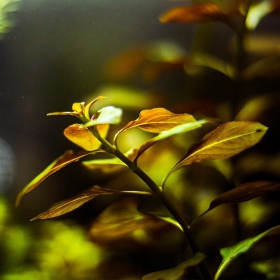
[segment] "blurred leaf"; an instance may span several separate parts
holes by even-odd
[[[258,119],[263,112],[267,110],[272,106],[275,104],[276,100],[272,95],[261,95],[263,96],[258,96],[254,98],[252,98],[248,101],[245,104],[241,109],[237,115],[235,119],[238,120],[254,121]]]
[[[266,76],[274,73],[279,74],[280,70],[280,55],[276,55],[276,56],[267,57],[256,62],[248,66],[242,71],[242,75],[244,79],[249,80],[264,76]],[[272,44],[272,42],[269,43]]]
[[[158,96],[147,91],[137,89],[124,86],[114,85],[108,85],[96,90],[98,91],[93,94],[106,95],[111,105],[117,106],[122,108],[126,108],[131,110],[147,108],[156,106],[158,103],[162,103],[161,96]]]
[[[81,147],[85,150],[88,151],[92,151],[97,149],[101,146],[101,142],[95,137],[89,129],[80,124],[73,124],[68,127],[64,130],[64,134],[66,138],[75,144]],[[97,125],[97,129],[103,139],[106,137],[109,129],[109,125],[107,124],[100,124],[102,125]]]
[[[231,247],[223,248],[220,250],[221,256],[222,254],[223,259],[215,275],[214,280],[217,280],[220,276],[221,274],[231,262],[241,254],[246,252],[257,242],[265,236],[269,234],[275,234],[279,235],[280,231],[280,226],[276,226],[256,236],[242,241]]]
[[[264,0],[262,1],[253,1],[250,7],[248,14],[246,18],[246,27],[250,30],[254,30],[258,25],[263,18],[269,14],[280,10],[280,5],[278,0],[272,0],[266,1],[268,0]]]
[[[247,122],[238,121],[225,123],[221,125],[203,137],[201,141],[191,146],[185,157],[176,165],[173,168],[170,173],[182,167],[190,164],[194,162],[198,162],[202,160],[209,159],[213,160],[218,159],[223,159],[228,158],[239,153],[248,148],[254,145],[261,140],[267,129],[267,127],[255,122]]]
[[[32,221],[38,219],[47,219],[52,218],[63,215],[74,210],[87,202],[100,195],[112,194],[116,192],[109,189],[106,189],[95,185],[82,192],[75,196],[69,199],[61,201],[55,204],[48,210],[40,214],[31,220]]]
[[[141,67],[145,61],[145,55],[146,51],[145,48],[137,47],[139,48],[131,49],[127,50],[117,56],[110,61],[107,65],[105,70],[107,75],[111,78],[118,80],[125,80],[135,74],[135,71]]]
[[[122,109],[114,107],[115,106],[107,106],[98,111],[99,114],[96,119],[94,119],[84,124],[84,127],[88,127],[100,124],[119,124],[121,121],[122,113]]]
[[[196,266],[204,259],[204,255],[201,253],[196,253],[196,255],[192,258],[185,261],[181,263],[174,268],[169,269],[155,272],[149,274],[142,277],[142,280],[177,280],[186,279],[190,279],[192,278],[187,278],[185,277],[189,274],[187,273]]]
[[[208,67],[209,68],[217,71],[231,78],[233,78],[235,74],[235,71],[233,65],[217,57],[202,53],[197,53],[191,57],[190,58],[190,63],[185,65],[185,69],[188,71],[189,66],[193,65],[198,66]]]
[[[130,244],[135,242],[141,244],[141,246],[154,244],[155,241],[150,234],[154,233],[159,239],[159,235],[171,228],[174,229],[174,225],[171,225],[165,221],[156,217],[153,215],[145,214],[138,211],[136,201],[131,199],[125,199],[111,205],[102,212],[94,222],[91,227],[90,232],[92,238],[96,243],[111,246],[130,246]],[[138,235],[139,232],[140,238]]]
[[[266,172],[264,173],[270,174],[274,176],[280,176],[280,168],[279,164],[280,160],[280,153],[266,154],[260,153],[256,153],[255,151],[255,153],[241,157],[237,162],[237,168],[243,172],[243,173],[251,175],[252,174],[262,172],[260,173]]]
[[[75,154],[72,150],[68,150],[70,151],[67,151],[61,156],[54,161],[43,171],[32,180],[18,195],[16,201],[16,205],[17,207],[20,203],[22,196],[31,191],[35,188],[48,177],[62,168],[71,163],[77,161],[81,158],[90,154],[94,152],[89,152],[83,151],[76,153]]]
[[[11,18],[10,14],[19,10],[19,4],[20,0],[1,0],[0,3],[0,40],[3,33],[8,33],[14,25],[15,23],[13,19]]]
[[[145,110],[141,111],[138,119],[134,121],[130,121],[125,127],[118,132],[118,134],[129,129],[137,127],[145,131],[155,133],[159,133],[163,131],[166,131],[172,128],[182,124],[196,121],[192,115],[186,114],[175,114],[163,108],[153,108],[155,109]]]
[[[264,261],[254,262],[251,266],[254,271],[264,274],[266,277],[266,279],[278,279],[279,277],[279,266],[280,260],[278,259],[270,259],[272,260]]]
[[[220,195],[211,202],[209,208],[205,213],[222,204],[234,202],[242,202],[250,200],[259,197],[263,196],[271,192],[275,191],[280,190],[280,182],[264,181],[258,181],[254,182],[251,182],[242,184],[231,190],[224,193]]]
[[[185,59],[184,58],[186,54],[185,50],[178,45],[173,42],[167,41],[159,41],[161,42],[156,42],[151,44],[147,46],[146,51],[146,59],[152,62],[168,62],[170,63],[179,61],[183,59]]]
[[[153,145],[158,142],[178,134],[186,133],[187,132],[198,128],[202,125],[208,122],[207,120],[199,120],[201,121],[196,121],[188,123],[185,123],[174,127],[168,130],[160,132],[157,136],[149,140],[140,147],[137,153],[137,158],[144,152]]]
[[[168,23],[172,22],[181,23],[196,23],[212,21],[217,21],[228,22],[228,19],[225,13],[214,3],[208,2],[210,3],[205,3],[196,5],[189,7],[181,7],[173,8],[168,11],[164,14],[160,16],[159,20],[163,23]]]

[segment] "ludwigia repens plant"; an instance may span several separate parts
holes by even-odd
[[[72,112],[60,112],[48,114],[54,116],[62,115],[78,117],[79,122],[71,125],[64,130],[64,135],[71,141],[84,149],[79,152],[67,151],[53,162],[21,191],[17,198],[16,205],[18,206],[23,196],[35,188],[48,177],[60,169],[89,155],[104,153],[109,154],[110,158],[104,158],[97,161],[93,160],[87,164],[100,165],[126,166],[133,172],[149,187],[150,191],[129,190],[123,191],[105,188],[95,185],[69,199],[59,202],[46,211],[31,219],[47,219],[63,215],[79,207],[98,196],[107,195],[142,195],[155,196],[168,209],[170,216],[166,221],[175,225],[185,234],[194,255],[193,259],[186,261],[174,269],[180,277],[186,273],[187,268],[198,265],[202,278],[208,279],[210,276],[203,260],[204,256],[200,249],[192,230],[192,224],[186,220],[185,215],[177,208],[176,204],[169,199],[164,190],[165,184],[171,174],[179,169],[196,162],[229,158],[258,143],[268,128],[257,122],[234,121],[221,124],[204,136],[201,140],[190,147],[184,157],[176,164],[171,169],[163,179],[161,184],[158,184],[142,170],[138,163],[138,159],[151,147],[159,142],[179,134],[187,133],[200,128],[207,123],[214,121],[205,119],[197,120],[190,114],[175,114],[163,108],[157,108],[141,111],[139,117],[135,120],[131,121],[116,133],[111,143],[106,138],[110,125],[116,125],[121,122],[122,109],[111,106],[104,107],[91,115],[90,108],[95,104],[104,99],[101,95],[88,104],[83,103],[73,103]],[[270,182],[262,182],[258,181],[242,185],[222,194],[212,201],[208,209],[202,215],[222,204],[249,200],[270,192],[279,188],[279,184]],[[121,151],[118,147],[118,139],[119,135],[133,128],[137,128],[156,135],[140,146],[128,151]],[[224,255],[224,260],[216,275],[216,280],[231,260],[241,253],[267,233],[276,229],[275,228],[240,244],[235,248],[228,248]],[[146,275],[143,279],[157,279],[157,275]]]
[[[53,162],[21,191],[17,198],[16,205],[18,206],[23,196],[35,188],[48,177],[62,168],[87,156],[93,156],[103,155],[98,159],[85,161],[84,164],[94,170],[110,166],[116,169],[127,168],[142,180],[149,191],[136,189],[122,190],[94,185],[73,197],[57,203],[45,212],[38,215],[31,220],[55,218],[74,210],[98,196],[112,195],[117,196],[154,196],[168,211],[168,217],[153,213],[149,214],[174,226],[183,233],[191,249],[193,256],[180,263],[174,268],[145,275],[143,280],[162,279],[168,280],[191,279],[212,279],[207,266],[207,257],[197,242],[197,237],[193,230],[195,224],[203,216],[212,210],[224,204],[230,203],[234,205],[260,197],[280,189],[280,182],[266,181],[251,181],[234,185],[235,180],[231,178],[229,184],[232,188],[223,192],[211,201],[209,207],[192,220],[188,219],[186,213],[179,207],[173,196],[172,200],[165,189],[170,176],[178,170],[198,162],[224,160],[236,155],[258,143],[266,132],[267,128],[258,122],[238,120],[220,123],[212,119],[203,119],[197,120],[191,114],[175,114],[164,108],[154,108],[141,111],[137,119],[129,122],[110,139],[107,138],[110,125],[120,125],[122,114],[122,109],[111,106],[104,107],[91,114],[90,110],[93,105],[100,104],[105,97],[100,96],[87,104],[83,103],[74,103],[71,112],[51,113],[52,116],[64,115],[77,117],[80,122],[71,125],[64,130],[64,134],[70,141],[84,149],[79,152],[67,151]],[[210,3],[172,9],[159,19],[163,22],[198,23],[208,21],[216,21],[228,24],[237,35],[237,47],[233,64],[227,63],[213,57],[201,53],[188,57],[176,58],[176,61],[160,61],[158,65],[166,70],[170,63],[172,69],[175,64],[187,70],[195,66],[211,68],[222,73],[230,78],[233,82],[233,94],[229,97],[231,115],[231,119],[243,119],[235,116],[243,81],[245,79],[252,79],[269,69],[269,61],[272,69],[279,56],[274,59],[265,59],[246,68],[244,66],[244,35],[249,31],[254,29],[262,18],[270,12],[279,10],[279,1],[231,1],[231,5],[225,7]],[[209,123],[216,126],[197,142],[191,145],[186,145],[185,154],[167,173],[160,184],[145,172],[143,166],[139,163],[142,155],[159,142],[167,141],[176,136],[203,128]],[[222,260],[220,266],[215,269],[214,279],[218,279],[231,262],[241,254],[245,253],[256,243],[268,235],[279,233],[280,226],[276,226],[245,240],[239,241],[233,246],[220,249]],[[135,135],[139,129],[155,136],[128,151],[123,151],[120,147],[120,135],[134,128]],[[238,210],[235,217],[238,221]],[[266,12],[256,13],[261,10]],[[176,185],[172,187],[176,190]]]

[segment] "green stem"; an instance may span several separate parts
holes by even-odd
[[[181,213],[178,209],[165,195],[161,188],[136,164],[128,158],[115,146],[110,143],[105,139],[100,136],[96,128],[93,127],[89,129],[94,135],[103,145],[105,151],[117,157],[131,169],[151,190],[154,194],[163,204],[167,208],[171,214],[181,226],[187,239],[190,245],[191,249],[194,254],[201,251],[194,234],[193,233],[191,228]],[[212,279],[212,278],[203,260],[199,265],[199,266],[203,279]]]

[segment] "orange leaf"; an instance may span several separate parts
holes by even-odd
[[[101,145],[101,142],[93,135],[89,129],[79,124],[73,124],[68,127],[64,130],[64,134],[66,138],[75,144],[83,148],[84,150],[91,151],[98,149]],[[97,125],[97,128],[102,138],[105,138],[107,134],[109,128],[109,124],[104,124],[100,125]]]
[[[72,211],[99,195],[111,194],[117,192],[108,189],[102,188],[98,186],[93,186],[88,189],[69,199],[61,201],[55,204],[48,210],[40,214],[31,220],[32,221],[38,219],[47,219],[57,217]]]
[[[143,130],[148,132],[157,133],[168,130],[182,124],[191,122],[195,122],[194,116],[187,114],[175,114],[163,108],[153,108],[155,109],[145,110],[141,111],[138,119],[134,121],[129,122],[119,133],[127,130],[131,128],[138,127]]]
[[[193,145],[189,150],[187,154],[170,172],[170,173],[182,167],[190,164],[194,162],[198,162],[202,160],[209,159],[213,160],[218,159],[223,159],[228,158],[235,155],[252,146],[259,142],[265,133],[268,128],[256,122],[236,121],[232,122],[224,123],[203,137],[201,141]]]
[[[226,14],[223,12],[221,10],[216,4],[212,3],[205,3],[201,4],[189,7],[179,7],[173,8],[168,11],[160,17],[160,21],[163,23],[168,23],[172,22],[181,23],[196,23],[216,20],[217,21],[227,22],[228,20]]]
[[[69,164],[73,162],[77,161],[81,158],[92,153],[93,152],[90,152],[82,151],[78,153],[74,153],[72,150],[68,150],[70,151],[67,151],[61,156],[54,161],[43,171],[32,180],[18,195],[16,201],[16,206],[20,205],[21,198],[27,193],[31,191],[35,188],[43,181],[48,177],[57,171]]]

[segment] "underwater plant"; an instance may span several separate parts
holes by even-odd
[[[248,32],[253,31],[266,15],[279,12],[280,8],[278,1],[247,1],[243,0],[223,4],[223,1],[205,2],[191,6],[173,8],[160,17],[161,23],[200,23],[212,21],[225,24],[231,28],[237,39],[235,46],[233,64],[211,55],[195,51],[190,55],[178,51],[178,55],[168,56],[160,55],[159,49],[141,49],[141,58],[135,62],[135,53],[139,58],[139,52],[131,52],[120,57],[112,64],[124,67],[116,72],[124,78],[139,69],[146,69],[142,74],[150,79],[155,79],[165,72],[180,68],[190,75],[197,74],[201,68],[206,67],[224,74],[231,81],[232,91],[228,98],[227,116],[220,119],[228,119],[222,122],[215,117],[207,117],[199,119],[192,114],[184,113],[174,113],[163,107],[155,107],[142,110],[137,119],[129,121],[111,135],[110,126],[122,124],[123,109],[113,106],[105,106],[91,112],[92,107],[98,106],[106,99],[102,94],[88,103],[82,102],[72,104],[72,111],[50,113],[49,116],[73,116],[80,120],[64,129],[64,137],[83,149],[78,152],[69,150],[55,160],[26,186],[18,195],[16,205],[20,204],[22,197],[34,189],[51,175],[63,168],[86,157],[92,158],[82,163],[91,171],[116,178],[125,170],[131,171],[140,182],[140,186],[129,181],[130,188],[123,188],[112,183],[112,187],[105,187],[95,184],[74,196],[53,205],[46,211],[36,216],[31,220],[55,218],[70,212],[98,197],[110,196],[128,198],[110,206],[96,219],[90,231],[94,240],[112,245],[114,240],[124,243],[129,247],[130,238],[137,239],[144,248],[152,248],[151,243],[157,243],[157,234],[170,226],[185,237],[178,260],[171,261],[167,269],[141,274],[143,280],[162,279],[218,279],[227,273],[226,269],[241,255],[250,251],[256,244],[274,242],[273,237],[279,234],[280,225],[273,226],[245,239],[241,222],[239,204],[263,197],[280,189],[279,180],[244,180],[239,173],[240,165],[235,156],[257,144],[265,135],[268,127],[254,120],[254,116],[269,97],[265,96],[251,99],[240,109],[240,96],[246,81],[251,81],[269,73],[279,67],[279,53],[259,60],[249,65],[245,65],[245,38]],[[191,212],[192,207],[200,200],[193,193],[195,189],[187,190],[191,184],[200,185],[202,181],[205,186],[213,184],[208,182],[209,170],[205,171],[203,164],[209,166],[223,177],[226,187],[207,197],[208,206],[201,205]],[[264,256],[275,261],[271,266],[254,262],[251,268],[272,278],[277,278],[277,257]],[[214,248],[221,238],[219,248],[222,259],[217,267],[211,263],[211,257],[207,252],[213,243]],[[150,200],[161,206],[150,211],[139,209],[134,197]],[[124,149],[126,136],[131,130],[142,142],[128,149]],[[233,229],[238,237],[228,246],[221,235],[230,233]],[[193,166],[196,170],[196,175],[189,181],[187,173],[179,172]],[[229,204],[231,208],[220,211],[216,220],[210,217],[211,212]],[[254,216],[257,207],[252,206],[249,216]],[[161,155],[171,152],[171,157],[161,157]],[[227,224],[233,221],[229,218],[234,216],[234,226]],[[166,142],[167,146],[159,146]],[[122,65],[121,61],[128,62]],[[144,131],[145,137],[141,138]]]

